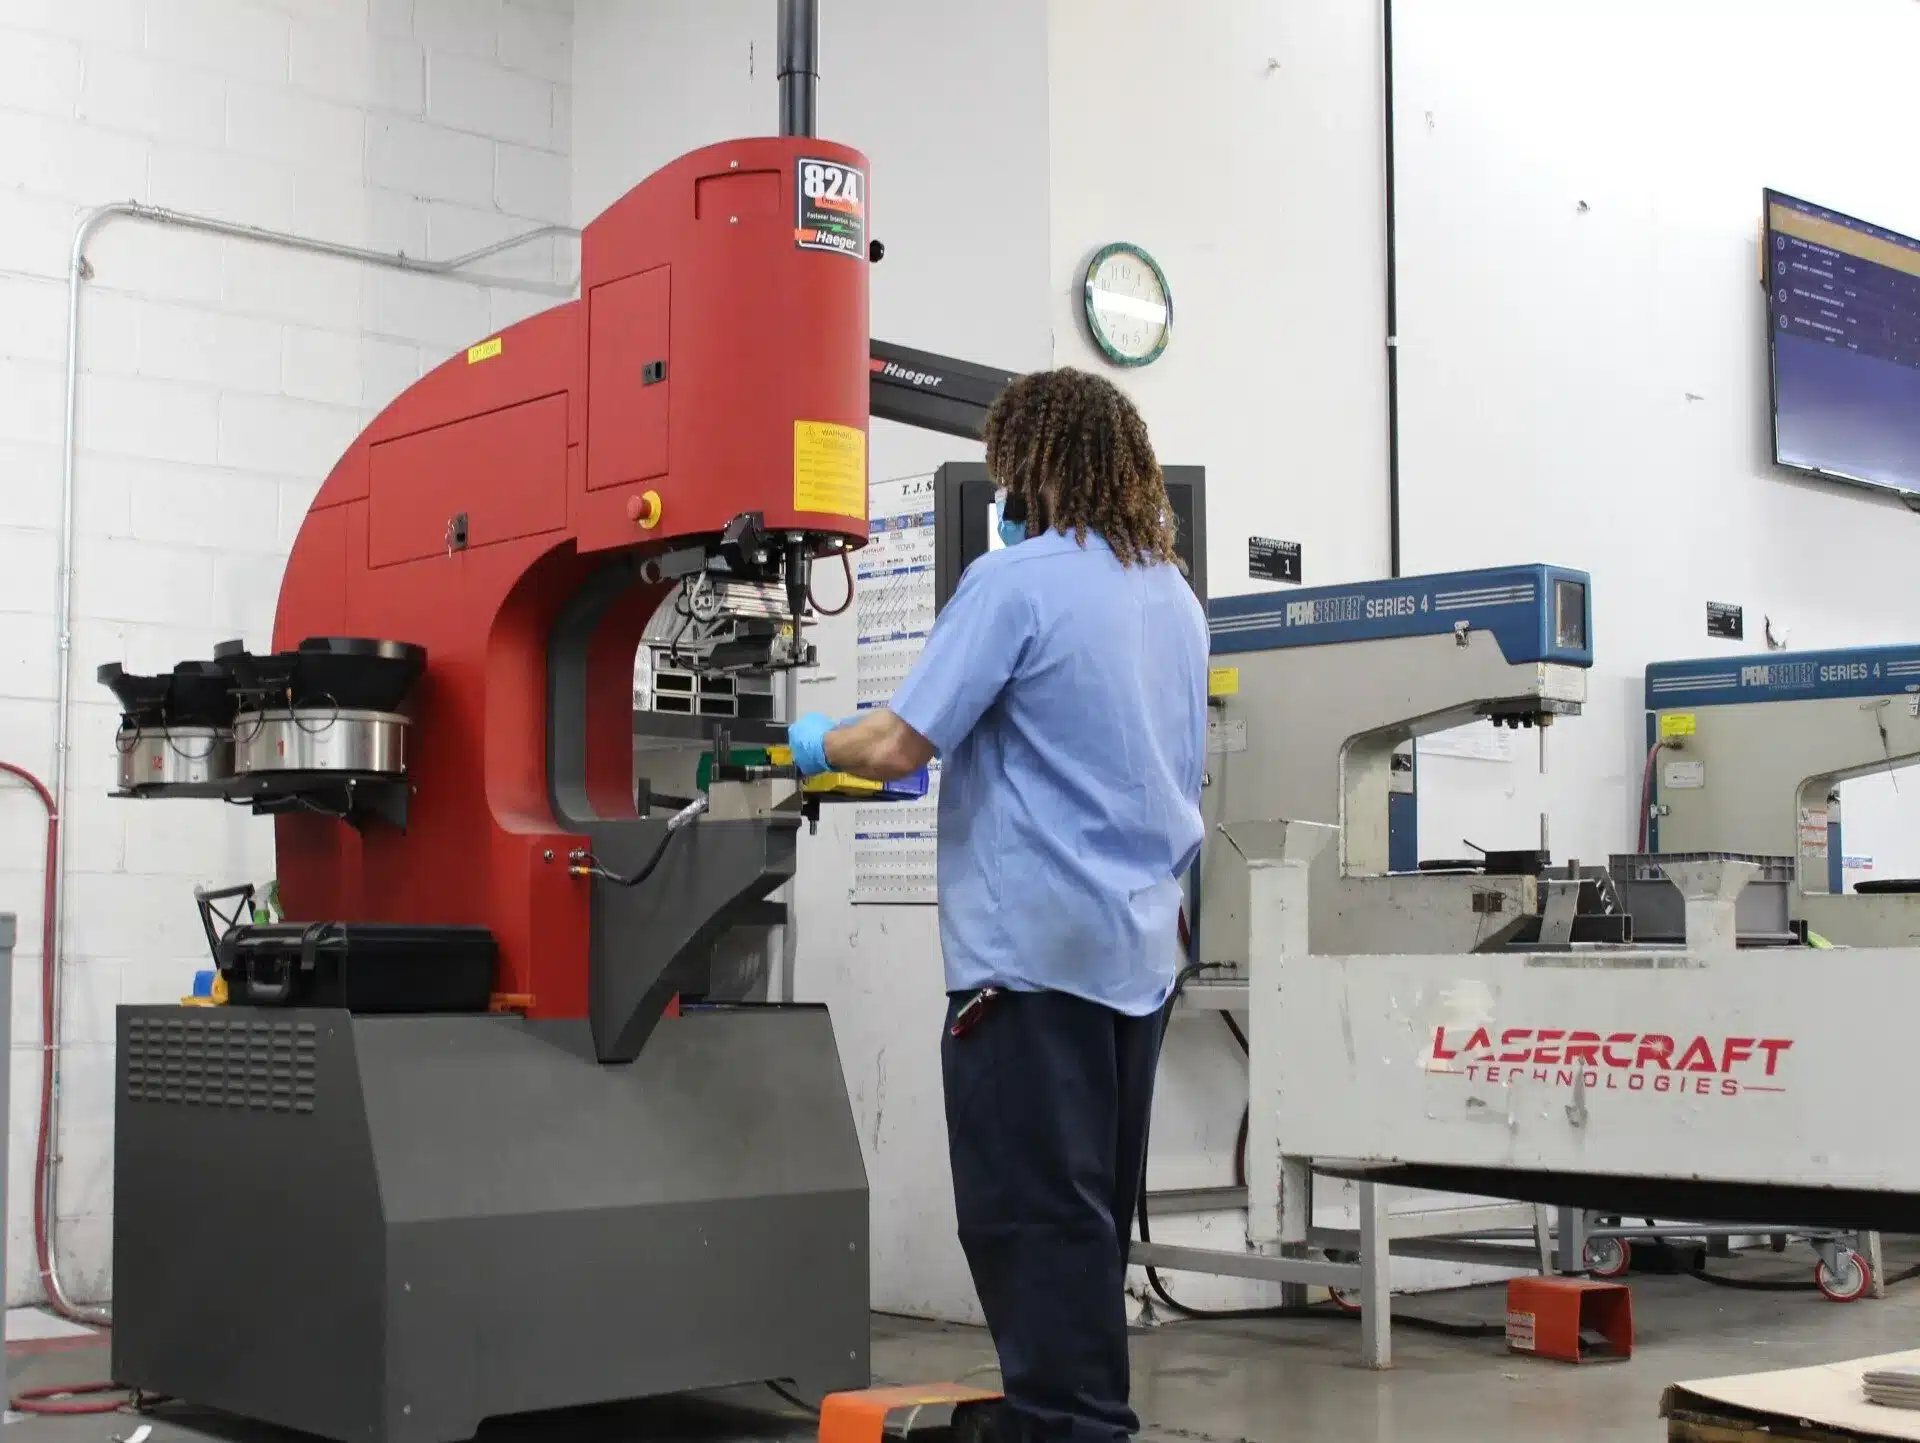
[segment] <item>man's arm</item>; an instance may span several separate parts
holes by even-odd
[[[825,755],[831,769],[874,781],[889,782],[911,774],[928,765],[934,754],[934,745],[890,710],[879,707],[850,724],[829,731],[824,740]]]
[[[982,566],[969,567],[918,658],[888,704],[842,727],[818,713],[803,716],[787,729],[796,764],[804,775],[835,769],[876,781],[895,780],[927,764],[934,754],[956,747],[1000,694],[1020,665],[1036,625],[1031,607],[1004,574],[984,581]]]

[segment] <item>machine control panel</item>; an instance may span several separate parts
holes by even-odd
[[[1645,679],[1645,704],[1649,712],[1770,701],[1799,701],[1835,698],[1920,695],[1920,644],[1798,652],[1778,652],[1655,663],[1648,666]]]
[[[936,544],[935,610],[945,607],[967,565],[998,543],[994,540],[996,488],[982,463],[948,463],[937,469],[934,488]],[[1166,464],[1162,469],[1176,528],[1175,549],[1195,593],[1204,606],[1207,599],[1205,467]]]
[[[1540,564],[1271,592],[1215,599],[1208,605],[1214,655],[1471,631],[1492,631],[1508,663],[1543,662],[1585,667],[1592,665],[1591,588],[1587,573]]]

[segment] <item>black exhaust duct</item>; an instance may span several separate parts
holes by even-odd
[[[779,133],[784,136],[813,136],[816,132],[816,92],[818,77],[818,18],[815,0],[778,0],[778,77],[780,112]]]

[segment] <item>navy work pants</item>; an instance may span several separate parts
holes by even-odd
[[[1063,993],[1008,993],[1000,995],[977,1024],[957,1038],[949,1031],[965,993],[950,999],[942,1051],[946,1111],[959,1236],[998,1353],[1006,1402],[999,1419],[1002,1437],[1025,1443],[1114,1443],[1137,1432],[1138,1420],[1129,1403],[1129,1364],[1124,1293],[1126,1258],[1142,1172],[1154,1075],[1164,1024],[1160,1013],[1138,1019]]]

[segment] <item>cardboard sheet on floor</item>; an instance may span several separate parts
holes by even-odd
[[[1672,1425],[1689,1421],[1707,1423],[1717,1430],[1766,1432],[1778,1436],[1808,1436],[1807,1424],[1815,1429],[1867,1437],[1920,1441],[1920,1412],[1869,1403],[1862,1393],[1862,1375],[1868,1370],[1891,1366],[1920,1365],[1919,1349],[1802,1368],[1731,1376],[1672,1384],[1662,1394],[1660,1415],[1670,1420],[1669,1438],[1692,1436],[1690,1431]]]

